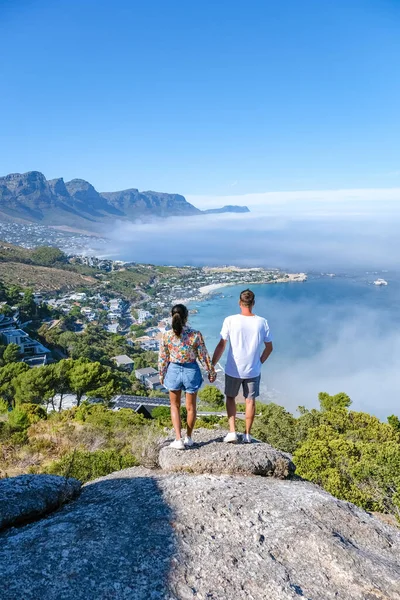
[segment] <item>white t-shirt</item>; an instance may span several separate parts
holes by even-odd
[[[241,314],[237,314],[228,317],[224,320],[221,332],[221,338],[230,342],[225,370],[226,374],[237,378],[246,379],[260,376],[261,371],[261,345],[265,342],[271,342],[272,340],[267,320],[257,315],[249,316],[245,316]]]

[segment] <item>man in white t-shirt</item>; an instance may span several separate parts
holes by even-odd
[[[229,347],[227,360],[225,368],[225,386],[226,402],[230,431],[224,439],[225,442],[237,442],[238,438],[235,429],[236,405],[235,399],[242,385],[243,393],[246,400],[246,432],[242,441],[250,444],[252,440],[250,434],[255,414],[255,400],[259,395],[261,371],[262,364],[267,360],[273,349],[268,323],[265,319],[256,315],[252,312],[255,302],[255,294],[248,289],[241,292],[239,303],[241,313],[230,316],[224,320],[221,332],[221,339],[214,352],[212,361],[214,365],[219,361],[229,339]],[[263,351],[260,349],[264,345]]]

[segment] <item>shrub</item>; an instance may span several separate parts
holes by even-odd
[[[40,420],[47,420],[47,415],[46,410],[41,406],[36,404],[26,403],[19,408],[27,414],[29,421],[29,425],[37,422]]]
[[[31,423],[30,422],[29,416],[27,412],[19,407],[17,407],[8,413],[8,422],[10,427],[12,431],[20,431],[28,428]]]
[[[83,483],[122,469],[138,465],[137,459],[132,455],[119,453],[113,450],[100,450],[93,452],[76,450],[66,455],[61,459],[50,464],[45,470],[46,473],[59,475],[67,477],[73,477],[79,480]]]
[[[196,421],[195,428],[199,428],[214,429],[216,425],[220,425],[222,418],[215,415],[205,415],[207,416],[202,416],[197,419]]]
[[[165,427],[172,427],[171,414],[170,408],[166,406],[160,406],[154,408],[152,412],[152,416],[160,426]]]
[[[206,385],[199,393],[199,397],[202,402],[208,406],[215,408],[222,408],[224,405],[224,396],[220,390],[214,386]]]
[[[164,437],[158,428],[155,423],[151,423],[141,430],[140,434],[135,437],[132,443],[132,447],[131,449],[134,456],[137,457],[138,462],[142,465],[149,468],[156,468],[159,466],[158,461],[159,453]]]

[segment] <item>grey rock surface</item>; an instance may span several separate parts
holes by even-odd
[[[75,479],[62,477],[54,475],[22,475],[17,477],[0,479],[0,529],[32,520],[40,517],[58,508],[78,495],[82,484]]]
[[[287,600],[301,597],[316,600],[400,600],[400,532],[350,504],[336,499],[316,486],[306,482],[258,477],[177,473],[167,474],[137,467],[114,473],[84,486],[79,498],[42,521],[0,534],[0,597],[4,600],[90,600],[109,599],[134,600],[234,600]]]
[[[257,475],[284,478],[291,477],[294,473],[295,467],[289,454],[282,452],[263,442],[256,442],[249,444],[240,443],[235,444],[222,442],[227,432],[223,430],[196,429],[193,435],[194,446],[183,451],[176,450],[166,445],[160,450],[159,461],[160,467],[166,472],[179,472],[221,474],[240,474]]]

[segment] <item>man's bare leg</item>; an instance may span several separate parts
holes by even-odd
[[[197,393],[186,393],[186,398],[187,420],[187,437],[191,437],[193,429],[195,424],[196,418],[196,403]]]
[[[176,440],[181,440],[181,419],[180,414],[181,394],[181,390],[177,390],[175,391],[171,391],[169,392],[171,411],[171,418],[175,433]]]
[[[226,406],[229,424],[230,432],[235,432],[235,428],[236,408],[236,404],[235,397],[226,396]]]
[[[246,428],[245,430],[246,434],[250,434],[252,426],[254,421],[255,413],[255,400],[250,398],[246,398],[246,409],[245,414]]]

